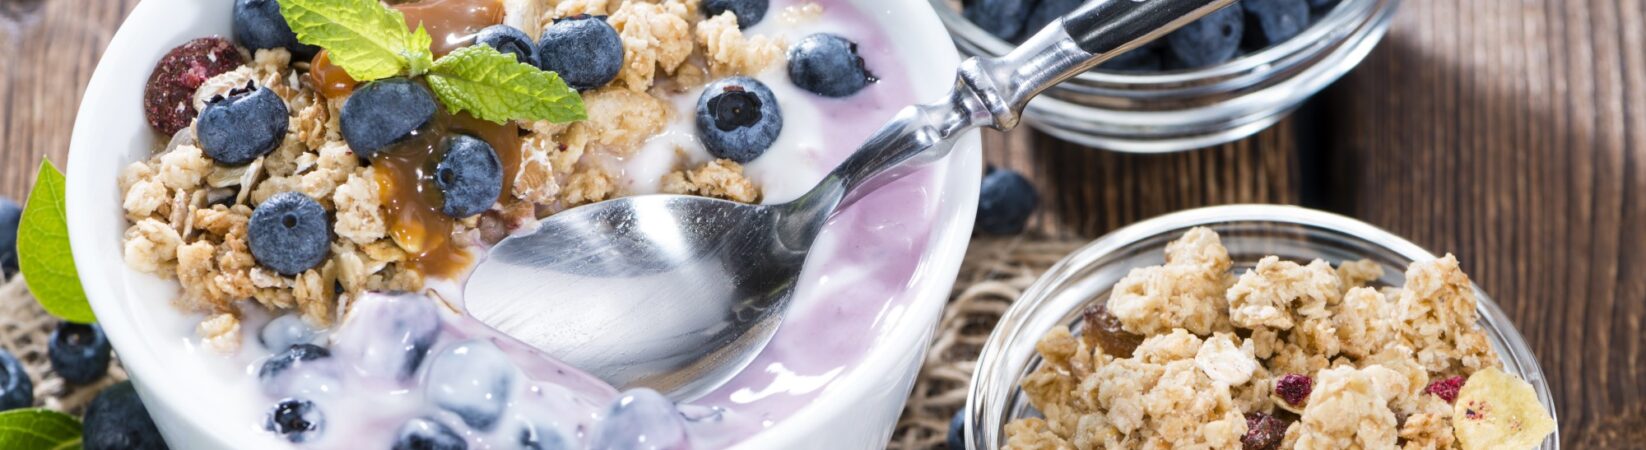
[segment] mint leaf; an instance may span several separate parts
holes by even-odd
[[[326,49],[331,62],[342,68],[355,80],[362,82],[396,76],[428,56],[431,41],[426,31],[419,38],[410,32],[402,12],[383,5],[379,0],[279,0],[282,15],[300,42]]]
[[[425,27],[420,23],[415,31],[408,36],[408,41],[405,52],[401,55],[407,60],[409,76],[417,76],[426,73],[434,63],[433,55],[431,49],[433,41]]]
[[[81,449],[82,424],[73,417],[59,412],[38,408],[0,412],[0,448],[9,449],[67,450]]]
[[[49,160],[42,160],[35,184],[30,193],[20,222],[18,236],[18,252],[20,267],[29,288],[45,310],[57,317],[71,322],[92,323],[96,319],[84,293],[72,256],[66,222],[65,191],[65,178]],[[16,448],[1,445],[0,448]]]
[[[530,65],[518,62],[514,56],[502,54],[489,46],[477,45],[459,49],[437,60],[427,78],[430,87],[454,113],[466,111],[478,118],[500,124],[510,120],[547,120],[555,122],[566,122],[586,119],[586,114],[581,97],[553,72],[542,71]]]

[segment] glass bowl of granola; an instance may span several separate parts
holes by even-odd
[[[1011,306],[985,344],[968,398],[965,439],[970,449],[1079,447],[1144,448],[1199,444],[1215,448],[1453,448],[1559,448],[1550,390],[1531,350],[1498,306],[1462,273],[1454,256],[1441,257],[1368,224],[1333,214],[1288,206],[1238,205],[1197,209],[1163,216],[1118,230],[1078,250],[1048,271]]]
[[[622,392],[494,331],[464,313],[459,285],[488,246],[549,214],[615,196],[673,192],[747,202],[785,202],[801,194],[903,106],[946,91],[959,60],[939,21],[922,1],[773,0],[769,2],[482,0],[373,1],[369,0],[148,0],[139,5],[116,34],[87,89],[72,140],[66,193],[73,253],[89,300],[166,439],[179,448],[379,448],[441,441],[471,448],[590,448],[642,438],[659,447],[831,448],[836,445],[880,445],[889,437],[960,263],[975,213],[981,160],[977,136],[966,137],[953,155],[880,190],[826,225],[779,333],[752,365],[718,390],[680,403],[640,389]],[[379,39],[326,39],[358,17],[344,27]],[[405,47],[376,53],[371,45]]]

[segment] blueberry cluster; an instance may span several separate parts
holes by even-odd
[[[87,408],[83,418],[82,447],[89,450],[135,449],[146,450],[168,448],[128,380],[109,386],[97,395]],[[108,372],[112,348],[107,337],[99,325],[61,322],[47,340],[47,358],[53,371],[70,386],[86,386],[104,378]],[[20,360],[9,352],[0,349],[0,411],[32,407],[35,400],[33,393],[34,385]]]
[[[1105,70],[1124,72],[1152,72],[1199,68],[1223,63],[1245,53],[1255,52],[1295,37],[1310,25],[1315,18],[1337,4],[1341,0],[1240,0],[1235,4],[1213,13],[1170,34],[1165,38],[1118,56],[1098,68]],[[982,29],[1008,42],[1022,42],[1052,22],[1083,4],[1083,0],[965,0],[963,15]]]

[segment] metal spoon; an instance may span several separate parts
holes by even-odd
[[[698,197],[655,195],[622,198],[571,209],[542,220],[535,231],[503,239],[477,267],[465,287],[464,302],[469,313],[484,323],[622,388],[648,386],[680,401],[707,394],[744,368],[777,331],[810,247],[827,219],[866,194],[908,173],[910,168],[945,157],[957,136],[982,125],[1005,131],[1017,125],[1023,107],[1043,90],[1235,1],[1231,0],[1098,0],[1089,3],[1038,33],[1010,54],[996,58],[971,58],[962,63],[953,91],[942,101],[906,108],[807,194],[787,204],[749,205]]]

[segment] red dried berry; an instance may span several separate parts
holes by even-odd
[[[245,62],[244,57],[231,41],[220,37],[206,37],[190,41],[169,51],[155,66],[148,81],[144,95],[144,111],[149,124],[158,132],[167,137],[188,126],[197,113],[192,104],[192,98],[196,90],[207,80],[217,75],[234,70]]]
[[[1312,391],[1312,378],[1303,375],[1295,374],[1287,374],[1277,381],[1274,391],[1277,394],[1288,403],[1293,406],[1301,406],[1308,397]]]
[[[1289,424],[1283,419],[1260,412],[1245,413],[1248,430],[1241,440],[1243,450],[1273,450],[1277,448],[1284,438],[1285,432]]]
[[[1143,340],[1143,336],[1138,335],[1125,331],[1118,320],[1107,310],[1105,303],[1100,302],[1087,307],[1082,313],[1084,324],[1083,334],[1090,340],[1095,341],[1105,354],[1121,358],[1130,357]]]
[[[1443,379],[1432,382],[1425,388],[1425,392],[1439,397],[1449,403],[1454,403],[1465,381],[1465,377],[1461,376],[1454,376],[1452,377]]]

